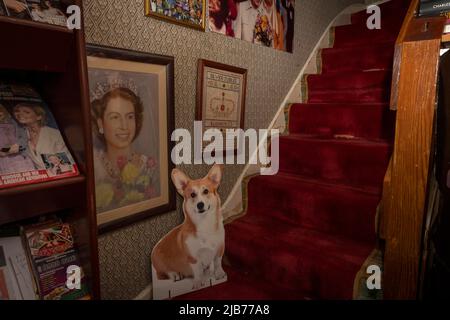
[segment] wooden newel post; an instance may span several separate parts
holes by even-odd
[[[423,229],[423,223],[426,211],[427,190],[430,172],[430,160],[432,144],[440,45],[441,38],[445,19],[437,18],[414,18],[410,11],[397,42],[394,66],[394,73],[391,102],[391,108],[397,111],[395,146],[392,162],[390,182],[388,192],[385,192],[383,202],[387,204],[385,209],[383,219],[386,244],[385,248],[384,275],[384,291],[385,299],[416,299],[418,295],[419,274]]]

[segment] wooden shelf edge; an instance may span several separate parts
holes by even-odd
[[[0,189],[0,197],[5,196],[14,195],[22,193],[26,193],[35,191],[40,190],[48,190],[59,187],[76,184],[85,182],[86,178],[83,174],[78,176],[70,177],[61,179],[38,183],[23,185],[18,186],[4,189]]]
[[[57,32],[61,32],[71,34],[75,33],[73,31],[73,30],[68,29],[67,27],[56,25],[40,22],[33,21],[16,18],[5,16],[0,16],[0,23],[5,23],[3,22],[19,25],[26,27],[36,28],[37,29],[48,30]]]
[[[450,33],[446,34],[445,33],[442,37],[442,42],[450,42]]]

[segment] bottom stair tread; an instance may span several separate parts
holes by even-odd
[[[373,248],[374,244],[357,242],[339,237],[335,237],[279,221],[269,221],[266,217],[246,216],[226,226],[227,234],[226,262],[230,264],[225,266],[228,277],[228,282],[174,298],[178,300],[302,300],[325,299],[352,299],[354,278]]]
[[[351,299],[353,292],[353,282],[357,273],[375,246],[372,242],[363,242],[338,236],[333,236],[269,218],[256,215],[252,214],[234,222],[226,227],[226,253],[230,263],[234,268],[243,272],[251,272],[256,276],[278,285],[288,290],[296,290],[321,299]]]
[[[228,281],[224,283],[174,298],[174,300],[304,300],[311,299],[300,292],[290,291],[276,286],[261,279],[250,277],[252,276],[248,273],[241,272],[230,266],[224,266],[228,279]]]

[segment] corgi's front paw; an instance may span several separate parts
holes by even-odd
[[[223,279],[226,275],[226,274],[222,267],[215,269],[215,279],[218,280]]]
[[[211,278],[213,275],[212,268],[210,267],[208,267],[204,269],[203,276],[205,278]]]
[[[204,285],[203,281],[199,279],[195,280],[193,282],[193,290],[197,290],[203,287]]]
[[[176,273],[175,276],[174,282],[175,280],[175,282],[180,281],[182,281],[184,278],[183,274],[179,273]]]

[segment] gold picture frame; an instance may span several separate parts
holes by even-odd
[[[164,21],[170,22],[179,25],[203,31],[206,29],[206,0],[145,0],[145,15]],[[201,4],[201,8],[195,7],[199,4]]]

